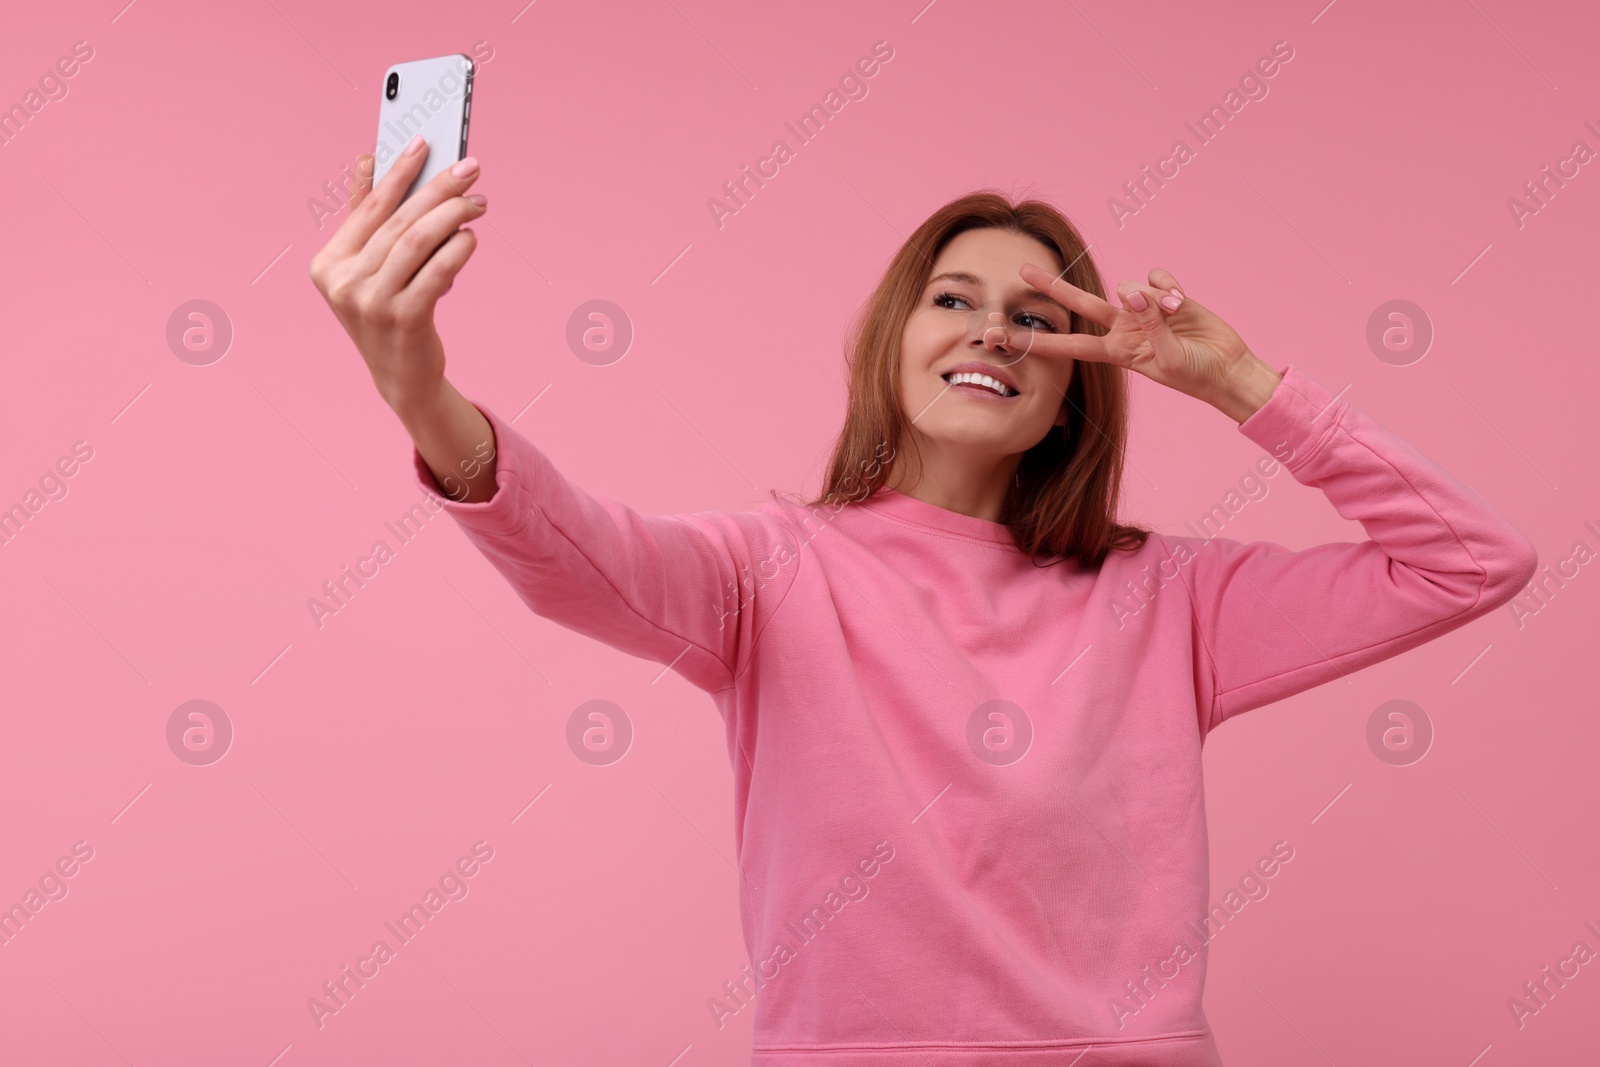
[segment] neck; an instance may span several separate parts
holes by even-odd
[[[906,465],[896,464],[885,484],[889,488],[949,511],[998,523],[1020,461],[1020,456],[1005,456],[997,463],[971,463],[954,470],[950,465],[929,466],[921,471],[911,470]]]

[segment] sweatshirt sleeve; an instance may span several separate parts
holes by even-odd
[[[1269,400],[1237,428],[1280,460],[1298,482],[1321,489],[1340,516],[1361,522],[1370,539],[1359,543],[1331,543],[1294,551],[1264,540],[1247,544],[1219,537],[1163,537],[1187,588],[1193,606],[1195,683],[1202,735],[1231,717],[1378,663],[1455,629],[1509,601],[1531,578],[1538,564],[1535,547],[1481,495],[1430,461],[1407,441],[1290,364]]]
[[[667,665],[707,693],[730,687],[744,668],[759,631],[791,583],[800,561],[789,549],[794,539],[779,522],[755,511],[644,515],[617,501],[589,493],[562,475],[540,449],[486,407],[475,403],[494,431],[495,493],[486,501],[464,503],[447,499],[429,467],[413,444],[412,457],[416,482],[423,491],[441,498],[443,508],[534,613],[631,655]]]

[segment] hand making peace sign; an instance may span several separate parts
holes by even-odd
[[[1021,277],[1068,308],[1107,328],[1106,334],[1032,332],[1025,343],[1030,353],[1117,364],[1215,406],[1241,422],[1268,400],[1281,375],[1254,354],[1236,332],[1216,314],[1183,293],[1174,275],[1160,267],[1150,271],[1148,286],[1129,281],[1120,282],[1116,291],[1125,306],[1119,308],[1031,263],[1019,268]]]

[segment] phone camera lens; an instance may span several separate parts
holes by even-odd
[[[396,98],[398,90],[399,80],[399,76],[397,72],[391,72],[388,76],[386,84],[386,98],[392,100]]]

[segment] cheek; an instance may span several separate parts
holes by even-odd
[[[925,368],[936,362],[953,346],[961,342],[962,332],[953,320],[916,313],[907,321],[902,340],[902,363],[908,366]]]
[[[1049,367],[1048,383],[1045,388],[1051,400],[1050,406],[1052,410],[1066,404],[1066,398],[1073,375],[1073,364],[1069,361],[1064,361],[1064,365],[1060,364],[1054,364]]]

